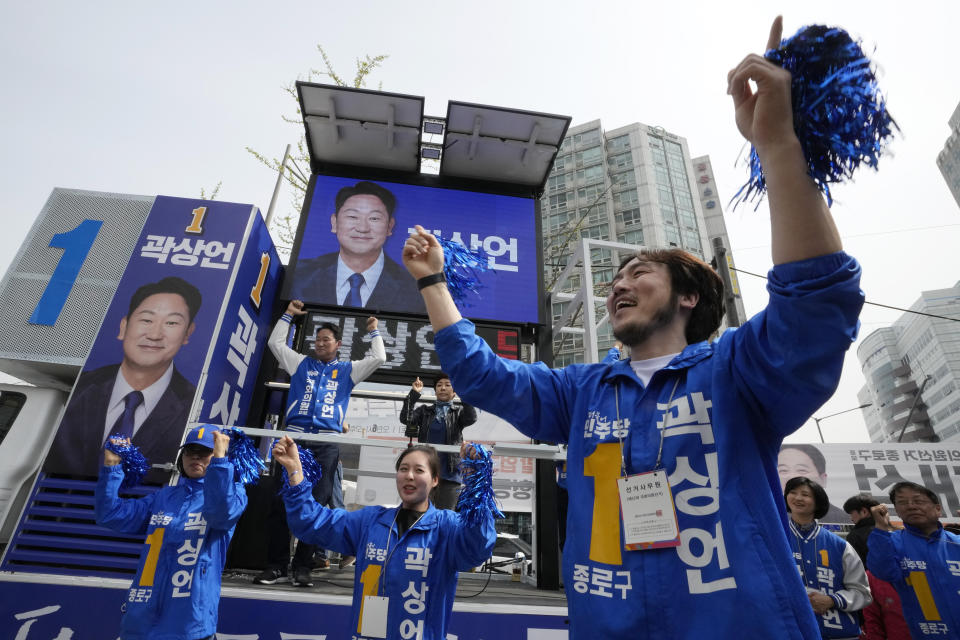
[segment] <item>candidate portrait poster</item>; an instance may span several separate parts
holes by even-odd
[[[511,322],[539,322],[539,266],[537,258],[536,203],[534,199],[395,183],[314,175],[282,292],[284,299],[301,299],[309,305],[364,309],[379,313],[426,314],[416,283],[402,265],[402,246],[416,224],[446,239],[457,241],[472,249],[482,248],[488,256],[488,270],[480,276],[482,286],[461,309],[465,316],[475,319]]]
[[[102,457],[102,445],[109,434],[124,430],[152,465],[173,464],[195,399],[197,388],[249,222],[256,209],[248,205],[157,196],[67,404],[43,468],[46,473],[97,476]],[[153,471],[146,479],[157,481],[164,477]]]

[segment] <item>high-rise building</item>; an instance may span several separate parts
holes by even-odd
[[[937,164],[956,202],[960,207],[960,103],[949,120],[951,133],[937,159]]]
[[[726,297],[725,304],[726,308],[725,327],[738,326],[747,319],[740,291],[738,278],[728,238],[720,199],[709,156],[701,156],[691,159],[707,233],[716,262],[715,267],[724,279]],[[721,262],[726,262],[728,267],[725,271],[721,266]]]
[[[858,348],[858,355],[866,382],[857,395],[862,404],[870,404],[863,412],[871,442],[896,442],[903,431],[903,442],[960,441],[960,323],[949,318],[960,318],[960,281],[951,288],[923,292],[910,310],[921,313],[904,313],[892,326],[876,330],[866,337]]]
[[[726,253],[719,261],[733,267],[718,193],[708,156],[691,160],[686,139],[663,129],[638,123],[604,132],[599,119],[570,128],[554,163],[541,203],[546,287],[550,291],[558,274],[569,262],[576,242],[584,238],[660,248],[679,247],[711,262],[720,247]],[[604,295],[620,261],[623,250],[601,247],[591,249],[590,261],[595,294]],[[554,336],[554,361],[557,366],[584,361],[583,335],[564,333]],[[731,279],[727,326],[739,325],[745,318],[734,271],[720,268],[721,274]],[[599,357],[615,342],[608,323],[597,331]],[[562,291],[575,291],[581,286],[577,274],[564,284]],[[553,318],[560,318],[569,302],[553,302]]]

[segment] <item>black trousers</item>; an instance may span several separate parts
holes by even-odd
[[[461,488],[461,483],[440,478],[438,485],[434,490],[433,499],[433,503],[436,508],[441,509],[455,510],[456,508]]]
[[[285,572],[290,561],[289,543],[290,533],[286,517],[286,513],[282,499],[277,494],[271,507],[267,523],[269,528],[268,543],[268,565]],[[312,495],[319,504],[330,506],[335,475],[339,459],[339,446],[331,443],[317,443],[302,447],[312,451],[321,468],[322,476],[312,489]],[[313,557],[317,550],[317,546],[298,541],[292,563],[294,571],[299,568],[313,569],[314,565]],[[279,471],[274,474],[277,492],[281,489],[282,478]]]

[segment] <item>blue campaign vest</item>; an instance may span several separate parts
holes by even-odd
[[[286,415],[287,430],[297,432],[316,433],[320,431],[329,431],[342,432],[342,426],[353,385],[351,377],[352,363],[348,361],[338,361],[323,363],[311,357],[305,357],[291,378]]]
[[[789,537],[793,554],[805,586],[825,593],[831,597],[838,591],[844,589],[844,577],[843,556],[847,542],[817,524],[814,530],[806,537],[801,536],[792,522],[790,527],[795,534]],[[860,627],[855,614],[832,608],[822,615],[817,616],[822,638],[846,638],[860,636]]]

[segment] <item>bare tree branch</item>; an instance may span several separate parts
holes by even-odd
[[[281,168],[281,159],[270,158],[250,147],[245,147],[247,152],[259,162],[274,172],[281,171],[285,182],[292,187],[291,200],[291,210],[285,215],[275,215],[271,225],[271,231],[281,255],[288,258],[295,238],[309,177],[299,167],[304,166],[309,167],[309,155],[303,133],[303,119],[299,104],[299,100],[295,82],[291,82],[281,88],[294,102],[295,106],[293,115],[280,114],[283,121],[298,126],[300,133],[295,152],[291,152],[289,165]],[[333,84],[341,86],[365,87],[368,76],[386,61],[388,55],[366,56],[362,59],[357,58],[355,76],[349,85],[335,71],[331,60],[324,48],[318,44],[317,49],[321,56],[325,70],[309,69],[304,80],[311,83],[318,76],[328,77]],[[210,198],[215,197],[219,190],[219,183]],[[378,90],[383,88],[380,82]],[[204,193],[201,188],[201,198]]]
[[[200,192],[200,199],[211,200],[215,200],[221,188],[222,184],[222,180],[217,182],[217,184],[209,195],[207,196],[203,187],[201,187]]]

